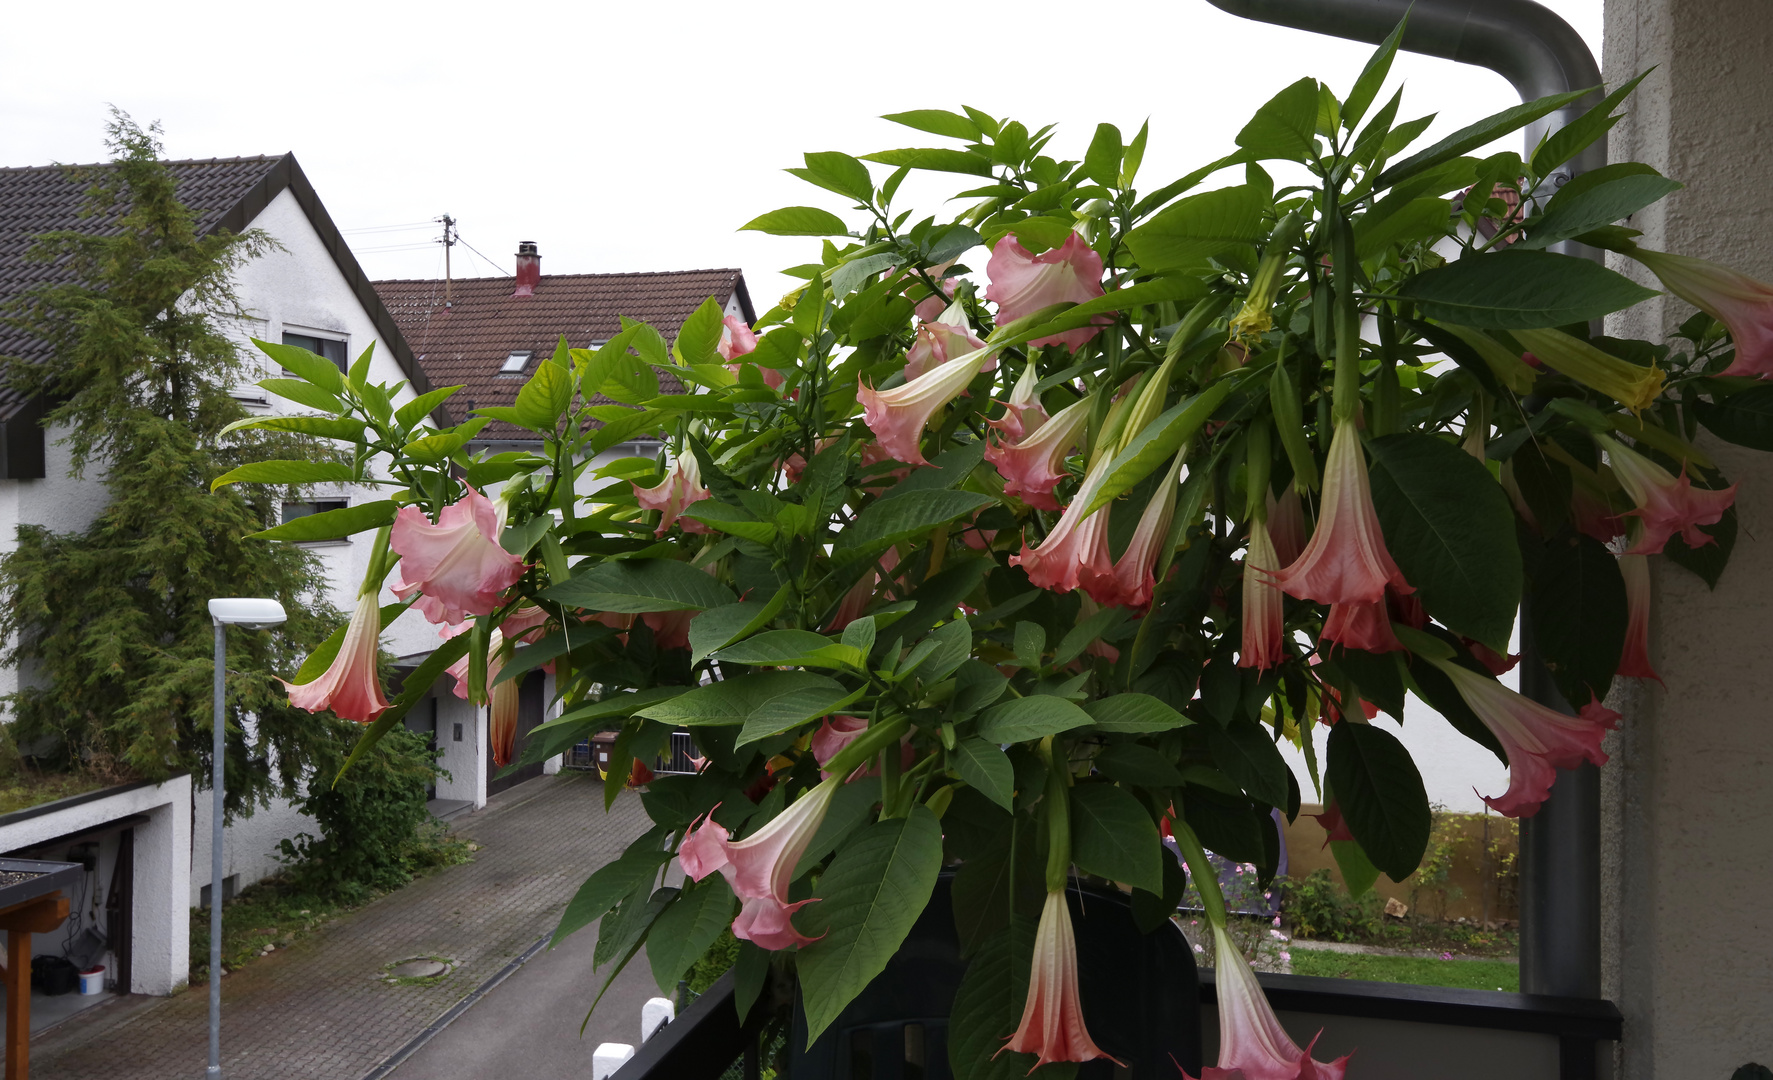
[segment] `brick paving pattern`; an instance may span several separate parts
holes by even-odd
[[[292,946],[256,960],[223,980],[222,1068],[229,1080],[354,1080],[365,1075],[552,928],[563,906],[591,871],[614,858],[648,826],[638,798],[625,792],[605,816],[600,783],[582,774],[565,773],[531,781],[495,796],[484,810],[455,821],[456,833],[483,845],[472,863],[445,869],[328,924]],[[33,1040],[33,1075],[43,1080],[165,1080],[202,1075],[207,1057],[207,990],[197,988],[135,1007],[120,1003]],[[384,965],[407,958],[433,955],[453,959],[457,966],[437,986],[391,985],[380,978]]]

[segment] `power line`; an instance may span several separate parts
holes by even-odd
[[[502,276],[507,276],[502,268],[499,264],[487,257],[465,241],[466,240],[459,241],[471,252],[479,257]]]
[[[354,235],[370,233],[404,231],[430,227],[434,222],[427,221],[414,223],[376,226],[341,230],[345,235]]]

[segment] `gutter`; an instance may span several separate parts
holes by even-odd
[[[1491,69],[1510,81],[1524,101],[1601,84],[1601,71],[1584,41],[1560,16],[1529,0],[1215,0],[1207,0],[1219,9],[1244,18],[1377,45],[1408,15],[1401,49]],[[1521,988],[1524,993],[1600,998],[1600,782],[1597,768],[1586,764],[1577,770],[1562,770],[1539,814],[1521,821]],[[1573,712],[1557,692],[1534,647],[1530,619],[1521,618],[1521,693],[1565,713]],[[1591,94],[1526,130],[1526,151],[1599,100]],[[1607,163],[1604,137],[1552,175],[1555,185]],[[1563,1040],[1564,1076],[1594,1075],[1594,1044]],[[1599,250],[1558,245],[1553,249],[1601,261]]]

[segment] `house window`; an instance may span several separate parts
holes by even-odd
[[[281,523],[287,524],[297,519],[319,513],[343,509],[349,505],[348,499],[323,499],[303,502],[288,501],[281,503]]]
[[[533,356],[533,350],[511,351],[500,367],[500,374],[518,374],[522,373]]]
[[[342,372],[347,370],[346,343],[345,339],[337,339],[305,334],[285,332],[282,336],[282,344],[301,348],[332,361]]]

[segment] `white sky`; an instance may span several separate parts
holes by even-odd
[[[462,238],[508,273],[518,240],[537,240],[548,273],[741,267],[760,311],[794,283],[774,271],[817,258],[818,241],[734,231],[753,216],[786,204],[846,210],[840,199],[782,172],[808,150],[866,151],[952,143],[876,119],[881,113],[965,104],[1037,126],[1061,124],[1050,152],[1080,159],[1098,121],[1115,122],[1129,139],[1148,115],[1153,128],[1139,186],[1148,190],[1228,151],[1249,113],[1285,84],[1311,73],[1345,94],[1371,47],[1236,19],[1199,0],[1125,0],[1119,4],[991,3],[957,0],[912,7],[754,0],[749,3],[303,3],[19,4],[0,39],[0,165],[101,161],[106,103],[165,126],[167,152],[177,158],[294,152],[372,278],[442,276],[437,225],[392,232],[352,232],[455,215]],[[1490,71],[1404,54],[1392,70],[1407,86],[1402,117],[1439,113],[1431,138],[1516,102],[1511,86]],[[1549,0],[1598,54],[1602,0]],[[949,176],[900,190],[900,205],[940,214],[943,184],[968,178]],[[458,246],[456,275],[485,276],[494,271]],[[907,12],[906,32],[887,29],[893,10]]]

